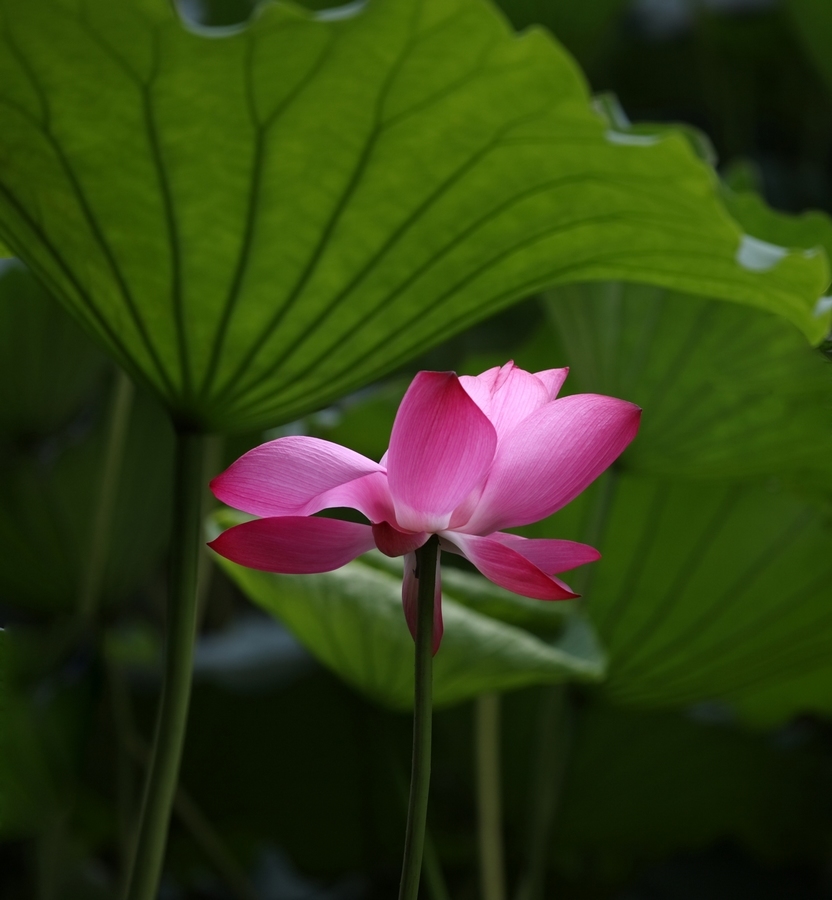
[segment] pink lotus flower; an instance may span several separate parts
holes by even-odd
[[[215,496],[232,507],[263,517],[230,528],[209,544],[218,553],[243,566],[285,574],[315,573],[337,569],[375,546],[388,556],[404,556],[403,603],[408,626],[415,637],[417,590],[415,551],[437,533],[441,549],[464,556],[489,580],[518,594],[547,601],[577,597],[556,575],[601,557],[591,546],[564,540],[527,539],[501,530],[533,523],[556,512],[581,492],[620,455],[637,433],[641,410],[631,403],[590,393],[555,399],[568,371],[564,367],[531,374],[510,363],[473,377],[440,372],[419,372],[406,392],[395,418],[388,451],[378,463],[332,442],[305,436],[282,437],[249,451],[210,483]],[[369,525],[312,515],[332,507],[351,507],[366,515]],[[437,577],[433,644],[435,653],[442,636],[441,588]]]

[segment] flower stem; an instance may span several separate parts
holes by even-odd
[[[201,537],[201,501],[203,493],[203,466],[205,437],[196,434],[177,431],[174,491],[174,501],[164,658],[164,676],[149,770],[147,775],[135,847],[124,894],[125,900],[155,900],[163,864],[171,811],[176,791],[191,689],[192,665],[195,638],[197,570]]]
[[[537,759],[532,771],[532,814],[528,850],[528,861],[516,894],[516,900],[542,900],[547,870],[551,855],[551,836],[566,772],[573,730],[573,714],[568,685],[555,685],[545,689],[540,709],[537,745]]]
[[[494,692],[477,696],[475,703],[476,759],[478,811],[478,832],[481,880],[481,895],[484,900],[506,900],[501,813],[500,740],[500,696]]]
[[[416,553],[418,580],[418,602],[415,650],[415,681],[413,747],[410,792],[399,900],[417,900],[424,848],[431,761],[432,700],[432,653],[434,605],[438,551],[438,538],[433,536]]]
[[[107,442],[99,492],[94,518],[87,564],[80,590],[79,613],[84,621],[91,622],[95,617],[102,593],[113,514],[115,507],[120,475],[133,403],[134,389],[133,382],[120,368],[116,374],[110,403]]]

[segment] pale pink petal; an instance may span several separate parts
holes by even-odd
[[[429,537],[429,533],[423,532],[419,533],[405,532],[400,531],[385,521],[372,526],[374,540],[377,548],[386,555],[392,557],[402,556],[412,552],[425,544]]]
[[[232,507],[260,516],[284,516],[306,512],[305,507],[319,495],[338,486],[372,473],[385,471],[382,466],[349,449],[325,440],[303,436],[289,436],[266,443],[247,452],[211,482],[211,488],[218,499]]]
[[[219,535],[209,546],[218,553],[236,563],[254,569],[285,574],[305,574],[325,572],[339,568],[375,546],[370,526],[340,520],[317,517],[282,516],[258,519],[236,525]]]
[[[497,432],[499,441],[511,433],[517,426],[536,410],[549,401],[548,391],[541,380],[534,375],[509,363],[503,370],[504,374],[497,380],[492,398],[489,417]]]
[[[497,431],[497,436],[501,439],[512,432],[521,422],[542,406],[549,401],[549,393],[541,380],[531,373],[513,366],[506,377],[499,385],[491,402],[491,420]]]
[[[459,381],[465,390],[483,412],[490,420],[491,403],[495,385],[503,367],[496,366],[476,376],[463,375],[459,377]]]
[[[549,600],[569,599],[579,596],[553,575],[547,574],[514,549],[491,537],[483,537],[455,532],[444,532],[442,536],[442,547],[458,552],[466,558],[490,581],[515,593],[536,599]]]
[[[497,441],[495,430],[486,417],[464,390],[454,373],[420,372],[416,376],[401,403],[393,426],[387,460],[388,483],[396,511],[396,523],[402,530],[434,532],[446,528],[452,511],[484,478],[493,459]]]
[[[532,375],[509,362],[505,366],[492,368],[479,376],[462,376],[459,381],[492,422],[498,435],[498,444],[512,430],[534,411],[555,398],[560,387],[568,374],[568,368],[547,370]],[[468,522],[480,501],[485,484],[481,483],[454,511],[447,527],[454,529]]]
[[[568,369],[554,369],[532,374],[510,362],[503,366],[488,370],[478,376],[461,376],[460,382],[466,391],[491,421],[501,439],[538,408],[556,397],[558,391],[568,373]]]
[[[415,641],[418,615],[418,581],[415,575],[416,571],[416,553],[407,553],[404,559],[404,566],[402,592],[403,608],[406,621],[411,634]],[[435,590],[432,650],[434,655],[439,648],[443,633],[441,581],[441,572],[439,562],[440,551],[437,550],[436,585]]]
[[[534,374],[544,385],[548,393],[548,401],[555,400],[569,372],[568,367],[540,371]]]
[[[600,559],[601,555],[596,549],[588,545],[567,540],[549,539],[528,539],[521,536],[499,532],[494,532],[489,537],[518,552],[546,574],[557,574]]]
[[[605,396],[585,394],[565,397],[546,404],[535,412],[501,442],[480,500],[470,519],[462,527],[466,533],[484,534],[537,521],[553,513],[580,493],[619,456],[636,435],[641,410],[633,404]]]

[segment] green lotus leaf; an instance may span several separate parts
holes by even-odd
[[[802,42],[809,57],[828,87],[832,90],[832,63],[828,51],[828,37],[832,28],[832,7],[823,0],[790,0],[785,4],[797,36]]]
[[[829,553],[832,519],[828,508],[802,500],[770,483],[754,486],[619,476],[601,546],[604,558],[597,566],[588,596],[589,613],[611,658],[604,693],[622,704],[664,708],[712,702],[756,725],[772,726],[801,713],[831,713],[832,661],[828,649],[832,633],[832,609],[829,586],[832,581],[832,558]]]
[[[652,475],[743,479],[770,476],[832,489],[832,430],[827,412],[832,402],[832,364],[779,318],[742,307],[673,294],[658,288],[614,283],[562,287],[551,294],[546,306],[559,337],[548,343],[549,358],[572,366],[565,388],[623,397],[643,407],[641,432],[626,456],[627,468]]]
[[[107,422],[99,418],[85,433],[81,427],[53,438],[44,453],[7,452],[0,470],[0,539],[5,549],[0,558],[0,594],[9,608],[77,612],[94,535],[95,517],[107,447]],[[109,603],[129,597],[161,562],[169,532],[169,500],[173,475],[171,462],[173,437],[168,420],[153,398],[144,393],[138,395],[132,407],[112,518],[108,532],[109,549],[101,586],[101,601]]]
[[[636,135],[614,129],[593,109],[581,75],[566,53],[540,29],[513,36],[500,15],[479,0],[381,0],[318,15],[285,3],[266,5],[245,27],[217,31],[187,30],[167,0],[3,0],[0,9],[0,237],[130,372],[159,393],[180,424],[205,429],[251,429],[295,418],[377,377],[423,349],[525,295],[556,283],[616,278],[649,282],[759,306],[788,318],[814,342],[828,330],[828,314],[814,314],[829,277],[823,251],[790,250],[750,239],[722,208],[712,169],[697,159],[682,134]]]
[[[832,593],[830,481],[832,366],[818,351],[811,350],[782,319],[746,308],[689,297],[686,303],[657,289],[615,284],[562,289],[546,302],[561,336],[554,363],[570,363],[572,390],[608,392],[638,402],[644,409],[641,433],[618,465],[576,501],[547,521],[524,530],[528,535],[581,539],[598,546],[603,555],[582,586],[589,614],[610,657],[603,693],[620,704],[664,708],[712,702],[725,713],[764,727],[803,713],[830,713],[832,692]]]
[[[0,436],[13,440],[42,436],[64,425],[89,399],[92,390],[104,373],[106,359],[72,319],[48,295],[34,277],[15,261],[0,262],[0,428]]]
[[[828,798],[821,748],[797,735],[759,735],[715,723],[707,723],[676,713],[639,713],[590,702],[578,714],[557,821],[557,840],[553,841],[552,855],[559,872],[580,880],[598,883],[632,877],[635,867],[685,851],[705,851],[719,841],[732,841],[771,864],[822,858]]]

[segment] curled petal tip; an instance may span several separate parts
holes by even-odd
[[[221,481],[224,473],[219,473],[210,480],[209,484],[209,488],[216,498],[220,499],[218,492],[222,490],[221,485]]]
[[[517,594],[539,600],[555,600],[572,599],[578,596],[571,588],[554,575],[545,572],[532,560],[495,536],[487,537],[448,532],[442,536],[454,550],[466,558],[490,581]]]

